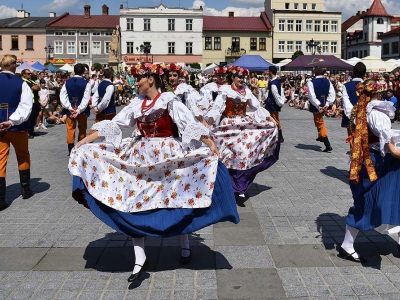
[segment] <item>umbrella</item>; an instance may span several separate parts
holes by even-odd
[[[33,71],[41,71],[37,69],[32,66],[31,66],[26,62],[24,62],[24,63],[17,67],[16,72],[17,73],[21,73],[24,69],[28,69],[32,72]]]
[[[366,56],[368,57],[364,57],[361,61],[362,62],[365,64],[367,71],[368,72],[388,72],[392,71],[395,67],[389,63],[387,63],[379,58],[378,57]]]
[[[281,68],[285,71],[310,71],[314,69],[314,68],[318,66],[330,71],[337,71],[352,70],[353,66],[332,55],[300,55],[295,59]]]
[[[65,70],[62,70],[56,67],[51,63],[48,63],[46,66],[46,67],[49,71],[53,73],[60,72],[65,72]]]
[[[212,63],[203,70],[206,75],[207,73],[207,75],[213,72],[214,70],[218,65],[217,65],[213,63]]]
[[[293,60],[289,58],[285,59],[284,59],[277,63],[276,65],[280,67],[281,67],[291,62]]]
[[[263,72],[267,70],[268,70],[269,66],[274,65],[263,58],[259,55],[242,55],[239,59],[232,63],[233,66],[236,66],[248,69],[250,71],[254,71]],[[275,65],[278,70],[280,66]]]
[[[43,71],[46,67],[42,65],[39,61],[36,61],[33,65],[32,63],[32,67],[41,71]]]
[[[194,68],[188,67],[184,67],[183,69],[189,73],[200,73],[201,71],[202,70]]]
[[[63,70],[69,72],[73,72],[74,70],[74,69],[71,65],[70,66],[67,62],[64,66],[60,67],[60,70]]]

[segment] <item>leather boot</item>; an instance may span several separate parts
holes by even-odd
[[[30,169],[26,170],[19,171],[21,187],[21,194],[23,199],[27,199],[33,196],[34,194],[34,193],[30,188]]]
[[[72,148],[73,150],[74,144],[75,143],[72,143],[68,144],[68,155],[70,155]]]
[[[326,149],[322,151],[325,152],[329,152],[333,150],[333,149],[330,144],[328,137],[324,137],[326,138],[322,138],[322,142],[324,143]]]
[[[278,136],[281,144],[282,143],[284,142],[283,133],[282,135],[282,130],[279,130],[278,132]]]
[[[6,202],[6,182],[5,177],[0,177],[0,212],[10,206]]]

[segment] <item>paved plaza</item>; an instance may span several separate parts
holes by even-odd
[[[280,160],[268,170],[259,174],[249,192],[251,197],[239,211],[241,222],[237,225],[230,223],[220,223],[191,234],[192,262],[184,267],[179,264],[179,238],[146,239],[146,250],[151,269],[143,274],[143,280],[129,284],[126,280],[133,269],[134,259],[132,243],[130,239],[113,231],[71,198],[71,178],[66,167],[68,163],[65,126],[59,125],[40,132],[41,136],[29,141],[32,161],[32,188],[36,193],[30,200],[21,199],[17,166],[14,153],[9,161],[7,179],[7,201],[12,205],[0,214],[0,299],[178,299],[400,299],[400,256],[397,252],[395,237],[382,235],[374,231],[361,232],[354,248],[370,262],[361,265],[339,259],[336,248],[344,238],[345,217],[352,202],[351,193],[347,182],[349,165],[348,145],[344,142],[347,130],[340,128],[340,119],[325,119],[333,149],[332,153],[321,152],[322,143],[316,142],[317,132],[309,112],[293,109],[285,105],[281,114],[285,142],[281,148]],[[396,121],[393,127],[400,128]],[[89,124],[93,123],[92,115]]]

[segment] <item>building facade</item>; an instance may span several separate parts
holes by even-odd
[[[400,59],[400,53],[399,49],[400,43],[400,27],[397,27],[386,33],[379,35],[379,39],[381,40],[382,44],[382,48],[381,57],[383,60],[394,59]]]
[[[270,61],[272,60],[272,27],[265,13],[261,13],[259,17],[235,17],[233,12],[229,12],[229,16],[203,16],[203,63],[206,66],[212,63],[219,64],[230,64],[244,54],[257,54]]]
[[[34,62],[38,61],[43,64],[46,62],[47,57],[46,52],[44,49],[46,45],[46,32],[45,28],[46,24],[56,19],[55,13],[50,13],[50,17],[31,17],[29,13],[23,10],[17,10],[17,17],[2,19],[0,21],[0,55],[8,54],[12,54],[17,56],[19,62],[30,61]]]
[[[55,20],[46,26],[47,44],[53,46],[53,52],[50,61],[54,64],[60,66],[66,63],[73,64],[80,63],[84,63],[90,66],[95,63],[99,63],[103,65],[108,65],[111,37],[114,31],[119,24],[119,15],[109,15],[107,6],[103,4],[102,11],[102,15],[90,15],[90,5],[84,5],[84,15],[72,15],[65,13]]]
[[[177,63],[183,66],[187,66],[194,63],[198,63],[202,66],[202,50],[201,43],[202,39],[203,17],[203,9],[191,9],[167,7],[162,4],[156,7],[120,8],[121,37],[121,59],[128,65],[136,64],[142,61],[146,61],[170,63]]]
[[[340,58],[341,52],[341,41],[340,36],[341,12],[324,12],[324,0],[307,0],[300,2],[297,0],[265,0],[265,11],[273,26],[273,62],[276,63],[286,58],[291,58],[294,52],[301,51],[306,55],[318,52],[322,54],[334,55]],[[309,47],[308,44],[312,39],[314,43],[314,47]]]

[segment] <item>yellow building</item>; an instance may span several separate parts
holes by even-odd
[[[318,53],[325,54],[334,55],[340,58],[341,52],[341,32],[340,28],[341,22],[341,12],[324,12],[324,0],[265,0],[265,12],[272,24],[273,28],[273,62],[276,63],[286,58],[291,58],[294,52],[299,50],[306,54]],[[310,48],[309,43],[312,39],[315,45]]]
[[[233,12],[230,12],[228,17],[218,16],[203,16],[203,65],[204,67],[212,63],[218,64],[225,63],[230,64],[239,58],[244,54],[257,54],[267,60],[272,61],[272,40],[271,35],[272,27],[265,13],[261,13],[259,17],[235,17]]]

